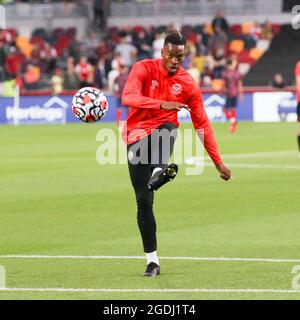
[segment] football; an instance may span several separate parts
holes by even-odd
[[[103,118],[106,114],[108,110],[108,104],[107,99],[103,92],[100,89],[92,87],[84,87],[77,91],[73,97],[72,104],[72,111],[77,118],[85,122],[94,122],[99,120]]]

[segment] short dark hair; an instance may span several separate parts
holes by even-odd
[[[178,31],[173,31],[169,33],[168,33],[164,41],[164,47],[168,45],[169,43],[171,44],[178,45],[182,45],[186,46],[186,38]]]

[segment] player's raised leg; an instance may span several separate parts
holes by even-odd
[[[171,181],[176,177],[178,170],[178,166],[175,164],[168,164],[174,148],[174,144],[177,136],[177,129],[175,124],[169,122],[162,125],[156,130],[152,133],[151,138],[151,163],[153,167],[152,175],[148,183],[148,189],[152,191],[156,191],[165,184]]]

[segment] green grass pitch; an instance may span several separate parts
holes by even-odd
[[[6,269],[6,288],[55,288],[116,289],[115,292],[0,291],[0,299],[300,299],[300,292],[270,291],[238,291],[243,289],[292,290],[293,267],[300,264],[296,261],[177,260],[161,259],[162,275],[154,279],[145,279],[141,275],[145,268],[145,259],[47,259],[2,257],[6,255],[95,256],[142,256],[143,252],[136,221],[135,201],[126,165],[99,165],[96,161],[96,151],[100,143],[95,140],[98,129],[111,128],[117,132],[116,125],[99,124],[90,125],[40,126],[0,126],[0,265]],[[300,260],[300,202],[299,198],[300,162],[298,158],[296,140],[296,125],[292,123],[264,124],[240,123],[237,134],[233,135],[227,131],[228,124],[213,124],[224,160],[231,168],[235,180],[222,182],[213,166],[206,166],[202,175],[190,176],[185,175],[185,165],[180,165],[180,171],[175,181],[162,188],[155,196],[155,211],[158,227],[159,255],[163,257],[194,257],[282,259]],[[117,289],[149,289],[147,292],[122,292]],[[181,292],[154,292],[158,289],[182,289]],[[188,292],[187,289],[213,289],[205,292]],[[235,289],[231,292],[215,291],[218,289]]]

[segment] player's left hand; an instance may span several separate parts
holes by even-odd
[[[226,181],[228,181],[228,180],[233,178],[231,173],[230,169],[229,169],[222,163],[218,164],[217,163],[216,167],[220,174],[220,178],[221,178]]]

